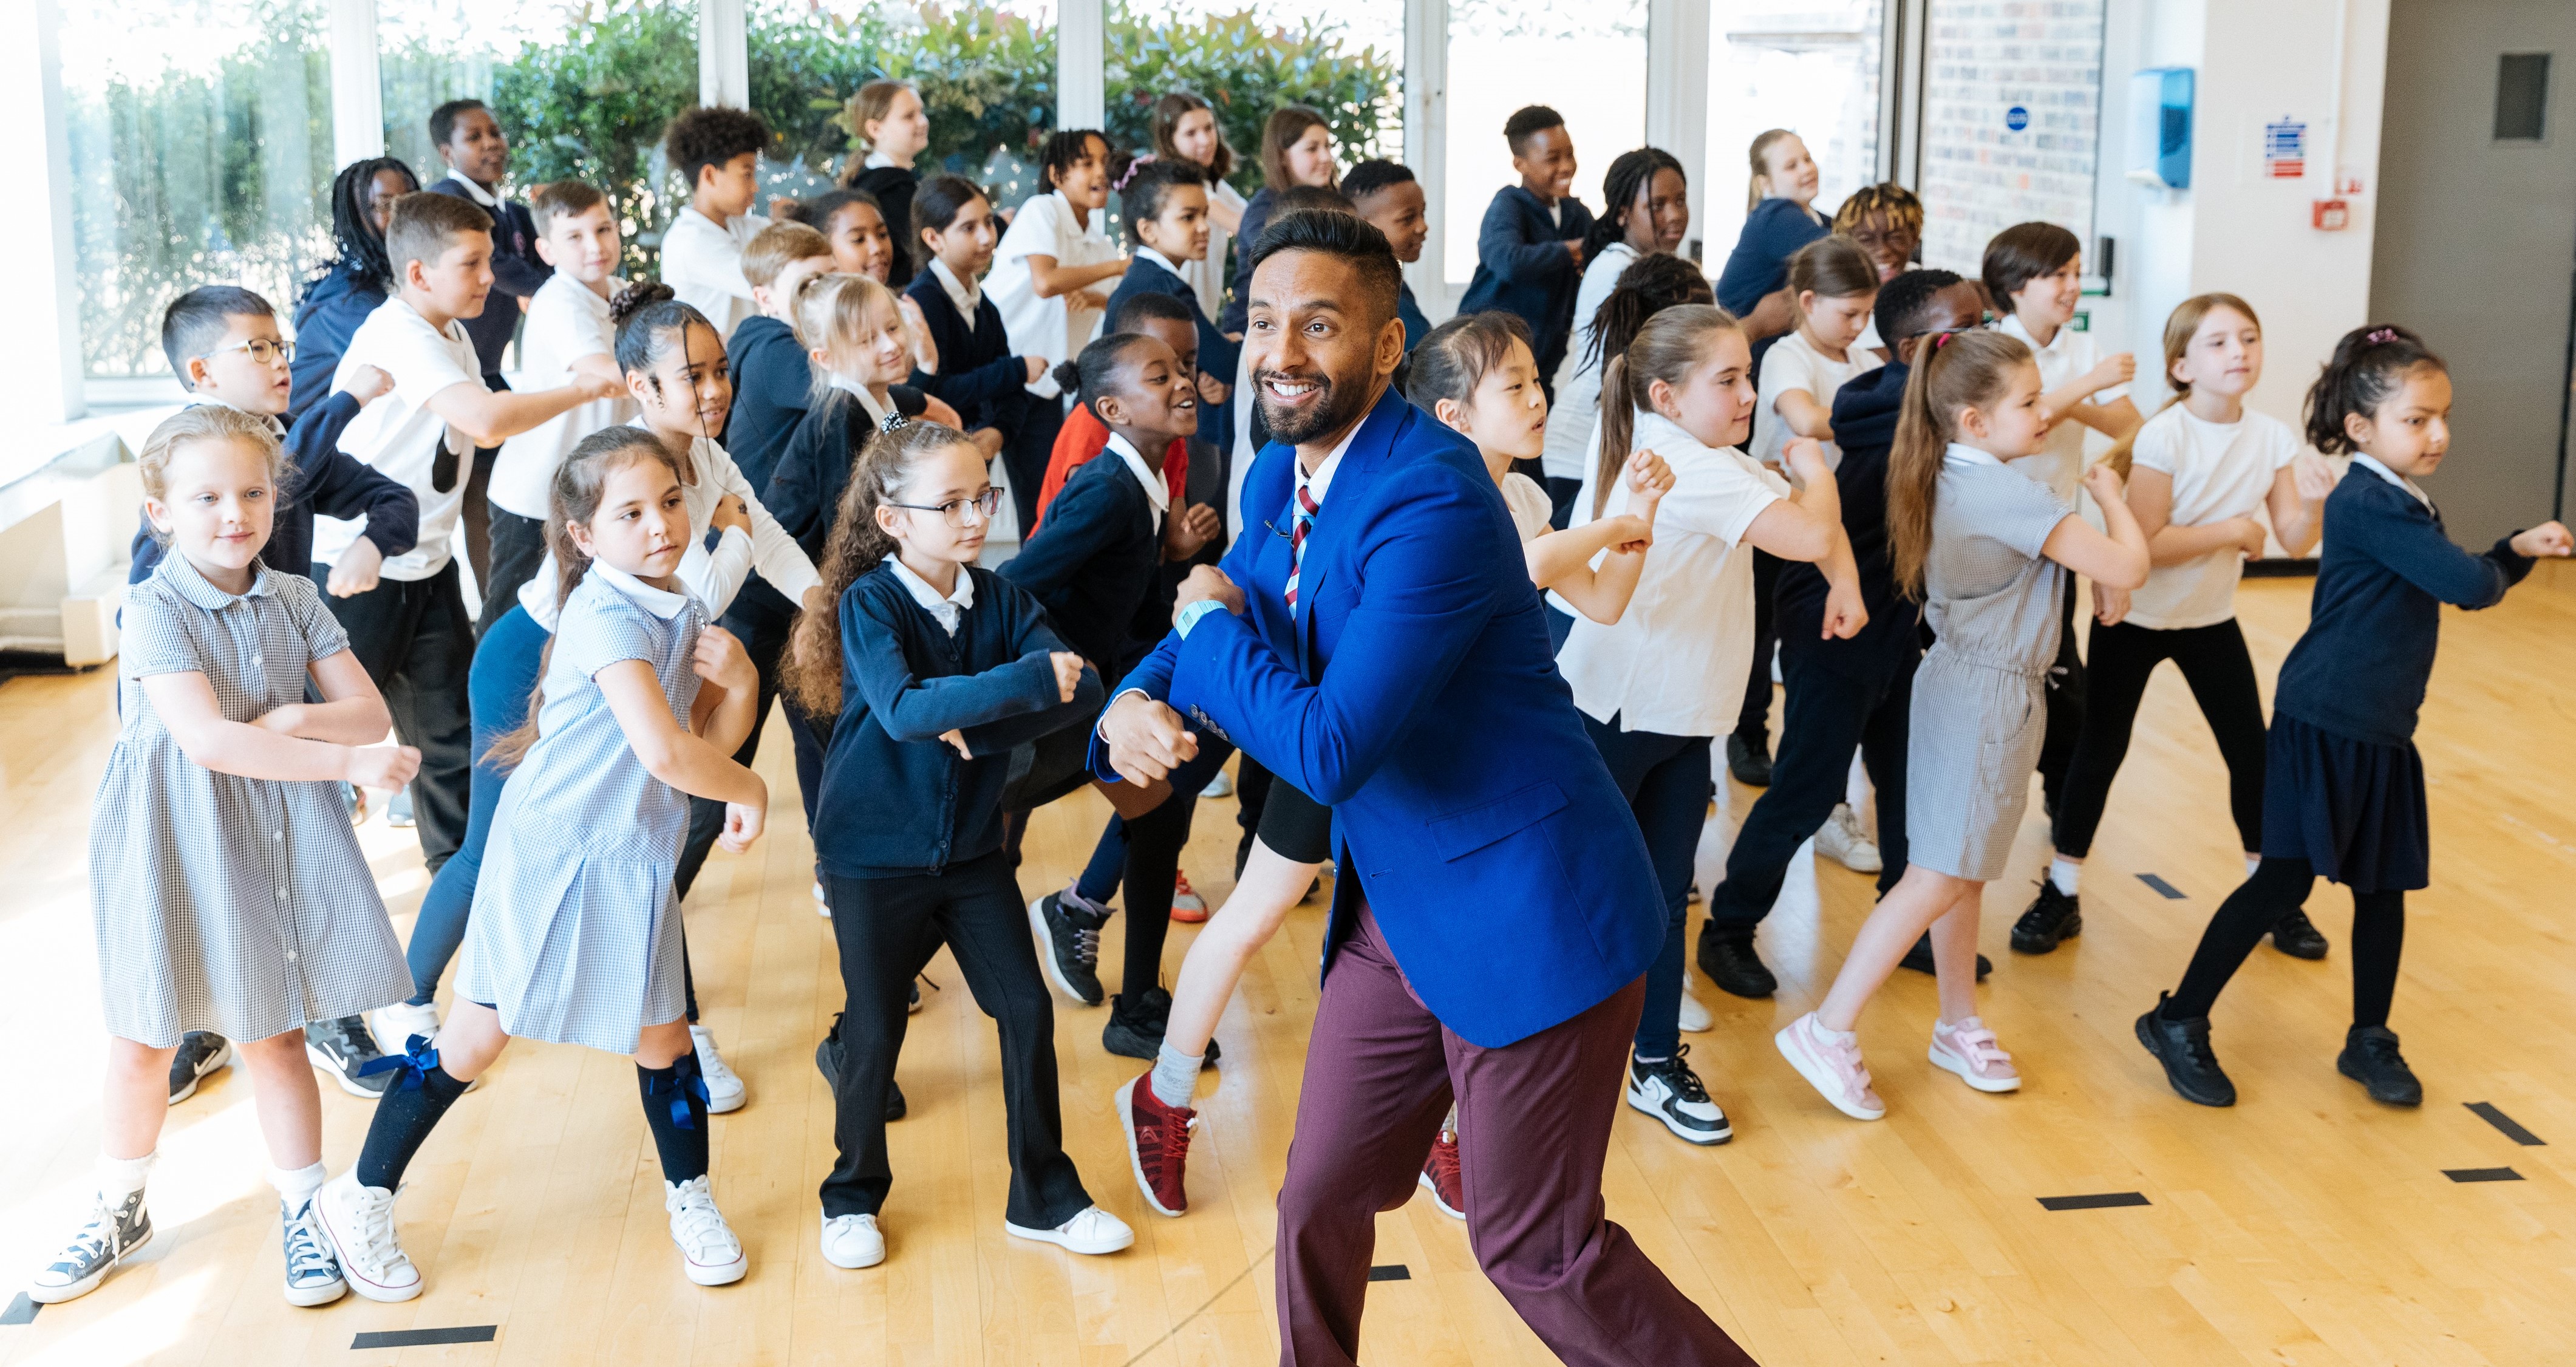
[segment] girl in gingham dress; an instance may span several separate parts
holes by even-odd
[[[310,579],[259,562],[287,471],[267,418],[212,404],[183,410],[153,430],[139,464],[151,525],[172,551],[124,607],[121,676],[123,727],[94,802],[90,838],[93,913],[110,1047],[99,1190],[86,1224],[28,1287],[31,1300],[50,1304],[85,1294],[154,1233],[142,1196],[167,1104],[167,1069],[184,1032],[207,1029],[236,1041],[255,1079],[256,1105],[282,1203],[286,1299],[308,1307],[339,1299],[347,1285],[314,1216],[313,1196],[321,1185],[319,1093],[304,1054],[302,1027],[397,1001],[407,976],[389,920],[349,822],[342,784],[400,788],[419,768],[417,750],[378,744],[391,725],[386,707]],[[325,701],[305,703],[308,680]]]
[[[741,1279],[748,1260],[710,1195],[706,1091],[685,1016],[676,872],[692,794],[726,803],[725,847],[739,852],[761,833],[767,798],[764,781],[730,757],[750,728],[758,678],[738,642],[716,627],[676,573],[695,538],[674,458],[648,431],[616,426],[587,437],[556,471],[547,536],[558,573],[559,615],[526,724],[494,746],[502,764],[516,760],[501,797],[469,921],[458,1007],[432,1047],[414,1036],[402,1079],[384,1095],[357,1164],[322,1189],[320,1219],[361,1296],[393,1302],[418,1296],[422,1281],[397,1241],[392,1211],[404,1168],[449,1107],[515,1037],[575,1043],[635,1057],[646,1118],[663,1165],[671,1234],[692,1282],[717,1286]]]
[[[1824,1003],[1777,1034],[1779,1051],[1839,1110],[1861,1120],[1883,1116],[1854,1033],[1860,1011],[1922,933],[1930,929],[1940,1001],[1929,1060],[1983,1093],[2017,1091],[2021,1078],[1977,1012],[1974,974],[1981,890],[2003,871],[2027,804],[2028,784],[2045,726],[2044,678],[2056,654],[2068,570],[2120,591],[2137,588],[2149,573],[2149,550],[2111,467],[2096,465],[2086,476],[2111,535],[2096,531],[2046,487],[2005,465],[2044,450],[2049,425],[2038,368],[2026,344],[1997,332],[1937,333],[1916,356],[1888,463],[1888,523],[1897,585],[1921,601],[1936,639],[1914,678],[1908,752],[1907,869],[1863,925]]]

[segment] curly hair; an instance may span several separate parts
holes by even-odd
[[[745,153],[759,154],[769,149],[773,135],[766,121],[754,112],[720,106],[700,106],[686,110],[672,120],[665,133],[664,148],[669,165],[694,187],[705,168],[724,164]]]

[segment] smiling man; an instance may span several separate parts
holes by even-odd
[[[1094,764],[1132,782],[1158,778],[1195,756],[1201,731],[1226,737],[1332,811],[1339,867],[1294,1141],[1279,1201],[1277,1284],[1283,1363],[1345,1365],[1355,1361],[1377,1214],[1409,1198],[1454,1096],[1466,1213],[1480,1265],[1540,1338],[1565,1361],[1592,1364],[1734,1364],[1751,1360],[1604,1215],[1599,1181],[1646,966],[1661,946],[1663,910],[1642,840],[1553,666],[1540,608],[1500,494],[1471,443],[1406,402],[1389,384],[1403,352],[1398,266],[1383,234],[1350,213],[1311,210],[1275,220],[1253,246],[1246,360],[1272,438],[1246,485],[1244,506],[1276,534],[1242,536],[1219,569],[1198,569],[1179,593],[1174,629],[1103,713]]]

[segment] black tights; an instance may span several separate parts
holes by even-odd
[[[2122,624],[2094,627],[2088,646],[2086,696],[2079,738],[2064,778],[2052,836],[2058,853],[2080,859],[2090,852],[2112,781],[2121,767],[2149,678],[2162,660],[2173,660],[2191,689],[2222,753],[2230,774],[2230,807],[2246,851],[2260,849],[2266,738],[2263,712],[2254,669],[2238,623],[2232,619],[2209,626],[2169,630]]]
[[[2222,903],[2203,936],[2182,981],[2163,1008],[2168,1020],[2207,1016],[2232,975],[2281,916],[2299,907],[2312,887],[2314,871],[2307,859],[2263,857],[2254,874]],[[2354,994],[2353,1025],[2385,1027],[2389,1015],[2404,939],[2404,894],[2402,890],[2355,891],[2351,951]]]

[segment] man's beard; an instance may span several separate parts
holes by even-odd
[[[1297,446],[1343,429],[1356,419],[1366,401],[1366,384],[1345,384],[1326,374],[1287,376],[1274,372],[1258,372],[1254,377],[1259,412],[1273,440]],[[1282,411],[1269,391],[1268,382],[1274,377],[1315,384],[1322,391],[1319,398],[1295,410]]]

